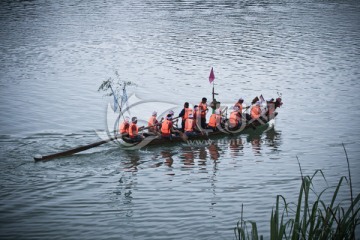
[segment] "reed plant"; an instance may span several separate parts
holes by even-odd
[[[285,198],[279,194],[276,198],[276,204],[272,211],[270,221],[270,240],[287,239],[295,240],[304,239],[356,239],[355,232],[357,225],[359,225],[359,213],[360,209],[359,205],[360,197],[359,193],[354,199],[352,188],[349,160],[343,144],[348,166],[348,177],[341,177],[332,195],[330,203],[323,202],[322,197],[326,189],[317,194],[314,190],[313,180],[316,175],[320,174],[326,180],[322,171],[318,170],[311,176],[303,176],[300,164],[299,164],[302,182],[299,193],[298,199],[296,204],[294,209],[292,204],[287,203]],[[263,239],[263,235],[259,235],[256,222],[243,220],[243,205],[241,211],[241,218],[234,229],[235,239],[252,239],[254,240]],[[350,204],[347,208],[341,207],[341,202],[337,199],[339,191],[345,180],[350,186]]]

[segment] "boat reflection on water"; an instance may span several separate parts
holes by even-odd
[[[251,133],[251,132],[246,135],[235,138],[229,138],[227,146],[229,147],[231,157],[233,158],[244,155],[246,151],[247,146],[251,146],[251,149],[255,157],[256,156],[260,156],[265,153],[264,151],[266,148],[266,152],[274,152],[278,151],[279,147],[281,144],[281,132],[276,130],[273,128],[265,132],[255,132]]]
[[[234,139],[230,139],[229,144],[230,151],[231,155],[233,158],[238,156],[242,156],[244,154],[243,151],[244,147],[243,144],[243,140],[241,138],[238,138]]]
[[[173,155],[170,151],[161,151],[161,153],[160,153],[162,158],[164,159],[164,164],[169,167],[173,167],[172,166],[174,162]]]
[[[281,143],[281,132],[277,131],[273,128],[261,134],[253,133],[255,134],[250,134],[246,137],[246,141],[251,144],[252,150],[255,156],[260,156],[264,153],[264,149],[270,150],[270,152],[274,152],[277,151]]]
[[[139,152],[135,152],[126,151],[125,150],[123,154],[127,157],[123,158],[127,160],[121,164],[124,166],[124,171],[133,172],[139,171],[137,167],[140,163],[141,156],[140,156]]]
[[[208,148],[210,156],[210,159],[215,161],[219,159],[220,156],[219,149],[218,145],[214,143],[213,143],[209,145]]]
[[[279,147],[281,144],[281,131],[277,131],[273,128],[271,129],[265,133],[265,141],[268,147],[274,151],[277,151]]]
[[[256,134],[252,135],[251,134],[247,136],[247,143],[248,141],[251,145],[253,152],[255,156],[261,156],[262,141],[261,136],[261,135]]]
[[[182,149],[182,154],[180,156],[181,160],[183,164],[183,167],[186,168],[194,166],[195,153],[194,152],[190,146],[184,146]]]

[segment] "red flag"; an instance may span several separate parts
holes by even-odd
[[[213,70],[213,69],[212,67],[209,77],[209,82],[211,83],[215,80],[215,76]]]

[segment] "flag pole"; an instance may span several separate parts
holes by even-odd
[[[213,80],[212,96],[212,100],[214,103],[215,96],[214,85],[215,85]]]
[[[215,95],[218,95],[215,92],[214,88],[215,84],[214,79],[215,81],[215,76],[213,70],[213,68],[211,68],[210,75],[209,74],[209,79],[210,83],[214,84],[213,85],[212,92],[212,101],[211,106],[212,104],[213,113],[214,113],[216,108]]]

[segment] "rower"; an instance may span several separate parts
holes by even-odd
[[[122,136],[128,136],[129,134],[129,125],[130,127],[129,121],[129,117],[125,117],[123,122],[121,123],[119,127],[119,131]]]
[[[254,120],[258,120],[260,118],[261,114],[261,110],[260,105],[261,105],[259,101],[257,101],[255,105],[255,106],[252,107],[251,112],[251,118]]]
[[[137,142],[141,141],[144,138],[140,135],[139,134],[139,129],[137,125],[137,117],[133,117],[132,120],[132,122],[129,127],[129,136],[132,141]]]
[[[153,111],[152,115],[149,120],[148,123],[148,132],[155,133],[157,133],[159,129],[158,124],[159,126],[159,123],[157,119],[157,112],[155,111]]]
[[[184,133],[185,123],[186,119],[188,119],[190,113],[191,115],[193,111],[190,107],[189,109],[189,103],[187,102],[184,103],[184,108],[182,110],[179,115],[179,117],[182,117],[182,127],[181,129]]]
[[[208,110],[207,105],[207,99],[204,97],[203,97],[201,102],[198,107],[199,107],[201,116],[201,128],[206,128],[206,114]]]
[[[172,119],[173,127],[175,130],[178,130],[178,121],[179,119],[178,118],[174,118],[174,114],[175,114],[173,110],[170,110],[168,114],[170,114]]]
[[[195,125],[195,120],[193,118],[193,114],[189,114],[188,118],[186,119],[185,124],[184,130],[186,135],[189,136],[193,136],[198,134],[194,131]]]
[[[208,129],[212,129],[214,131],[218,131],[218,127],[220,126],[222,120],[221,119],[221,110],[216,108],[215,113],[213,113],[210,117],[209,122],[207,126]]]
[[[172,119],[172,115],[170,114],[168,114],[166,118],[162,123],[161,128],[161,137],[163,138],[170,139],[171,141],[172,137],[172,133],[177,132],[179,131],[175,130],[174,131]]]
[[[241,115],[239,113],[239,108],[237,107],[233,107],[233,110],[230,115],[229,123],[229,127],[232,129],[238,128],[240,126],[241,122],[240,123],[241,117]]]

